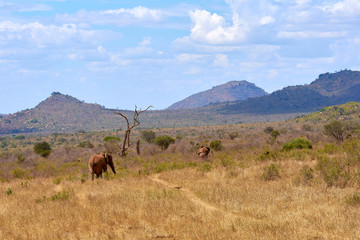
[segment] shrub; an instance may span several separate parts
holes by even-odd
[[[22,153],[18,153],[16,156],[18,161],[16,162],[21,163],[23,163],[25,160],[25,155],[24,157]]]
[[[274,130],[275,129],[271,126],[267,126],[264,130],[265,133],[267,134],[271,134]]]
[[[345,125],[344,123],[337,120],[336,120],[334,121],[333,121],[328,124],[324,125],[324,132],[325,134],[334,138],[339,142],[343,141],[346,130]]]
[[[21,140],[25,139],[25,136],[23,135],[19,135],[13,138],[16,140]]]
[[[16,178],[25,178],[27,174],[27,171],[24,170],[20,168],[16,168],[11,171],[13,177]]]
[[[280,132],[276,130],[272,132],[271,131],[271,136],[274,140],[275,139],[280,135]]]
[[[350,206],[360,206],[360,192],[357,192],[353,194],[348,196],[347,197],[345,201],[346,204]]]
[[[105,142],[111,141],[116,142],[122,140],[118,137],[112,136],[107,136],[102,140]]]
[[[313,173],[313,169],[307,166],[303,166],[303,167],[300,171],[298,175],[295,179],[295,184],[298,185],[301,183],[305,184],[312,180],[314,178]]]
[[[41,155],[41,156],[46,158],[50,155],[51,151],[52,150],[48,142],[43,141],[43,142],[36,143],[34,146],[34,152],[37,154]]]
[[[235,140],[234,139],[239,137],[239,133],[235,132],[231,132],[230,134],[229,132],[229,137],[231,140]]]
[[[51,197],[51,200],[55,201],[62,200],[68,200],[73,194],[74,193],[70,190],[64,190],[62,191],[61,191],[55,194]]]
[[[94,145],[89,141],[83,141],[85,142],[80,142],[78,145],[78,147],[85,148],[94,148]]]
[[[7,195],[11,195],[12,193],[12,189],[10,188],[9,187],[6,193]]]
[[[312,132],[312,127],[309,125],[305,124],[302,126],[302,130],[310,132],[311,130]]]
[[[277,159],[279,155],[278,152],[269,150],[270,149],[265,149],[263,153],[260,155],[258,159],[261,161],[270,160],[275,160]]]
[[[279,173],[280,171],[280,166],[276,164],[273,163],[266,167],[264,167],[263,172],[261,176],[261,179],[266,181],[275,180],[275,179],[280,177]]]
[[[147,142],[149,142],[149,143],[153,141],[154,140],[156,136],[155,132],[154,132],[151,130],[145,130],[141,131],[141,138]]]
[[[62,179],[62,177],[58,177],[54,179],[53,182],[53,183],[57,185],[61,183]]]
[[[327,184],[327,186],[333,186],[334,184],[339,178],[341,176],[342,168],[340,160],[326,156],[320,156],[319,155],[318,160],[316,167],[320,172],[323,177],[324,180]]]
[[[209,145],[211,147],[209,148],[215,151],[221,151],[222,149],[222,147],[221,140],[213,140],[215,141],[211,141]]]
[[[155,144],[159,146],[163,149],[167,149],[169,146],[169,145],[174,143],[175,141],[175,139],[167,135],[164,135],[156,137],[153,141]]]
[[[310,140],[303,138],[296,138],[298,139],[293,139],[283,145],[282,150],[285,151],[289,151],[293,149],[312,149],[312,144]]]

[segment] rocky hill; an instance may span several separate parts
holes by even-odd
[[[115,128],[114,123],[116,122],[110,120],[115,117],[111,110],[105,108],[97,104],[93,104],[85,103],[71,96],[62,94],[57,92],[53,92],[50,97],[40,103],[34,108],[18,112],[14,114],[7,115],[0,117],[0,134],[12,133],[23,132],[21,133],[31,132],[54,131],[64,131],[94,128],[106,125]]]
[[[202,92],[197,93],[190,96],[185,99],[180,101],[173,104],[166,109],[171,110],[182,109],[197,108],[202,107],[214,103],[228,102],[232,101],[243,100],[250,98],[262,96],[267,95],[265,91],[254,84],[246,81],[230,81],[228,83],[213,87],[212,89]]]

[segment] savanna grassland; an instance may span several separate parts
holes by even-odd
[[[287,121],[283,122],[240,124],[182,128],[150,129],[156,136],[169,135],[176,141],[166,148],[158,146],[144,136],[144,130],[133,130],[131,138],[133,145],[125,158],[116,155],[118,140],[123,138],[123,131],[109,132],[79,132],[72,134],[53,134],[45,136],[27,135],[1,136],[0,167],[0,239],[7,239],[360,239],[360,143],[359,128],[357,122],[341,122],[343,140],[325,134],[324,126],[328,123]],[[101,179],[90,180],[87,161],[93,153],[109,150],[113,154],[117,175],[109,172]],[[46,158],[34,153],[34,143],[47,141],[53,150]],[[211,154],[205,159],[198,158],[196,151],[202,145],[211,147]],[[140,156],[135,152],[135,142],[141,138]]]

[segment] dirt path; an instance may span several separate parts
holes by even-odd
[[[204,201],[199,198],[192,192],[188,189],[180,186],[174,185],[164,180],[160,179],[159,178],[159,174],[155,174],[155,175],[150,176],[150,179],[169,188],[178,189],[176,190],[182,191],[187,198],[192,202],[197,205],[200,206],[209,211],[215,211],[219,213],[221,213],[227,218],[230,220],[234,220],[236,218],[241,217],[233,213],[224,211],[224,210],[214,206]]]

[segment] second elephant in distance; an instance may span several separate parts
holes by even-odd
[[[199,149],[197,154],[202,158],[207,157],[210,152],[210,148],[208,147],[201,146],[201,148]]]
[[[107,166],[108,164],[111,168],[114,174],[116,174],[113,161],[111,154],[105,153],[98,153],[100,154],[95,154],[92,156],[90,158],[88,162],[89,170],[92,176],[92,180],[94,180],[94,174],[96,174],[96,178],[101,177],[102,179],[102,171],[107,172]]]

